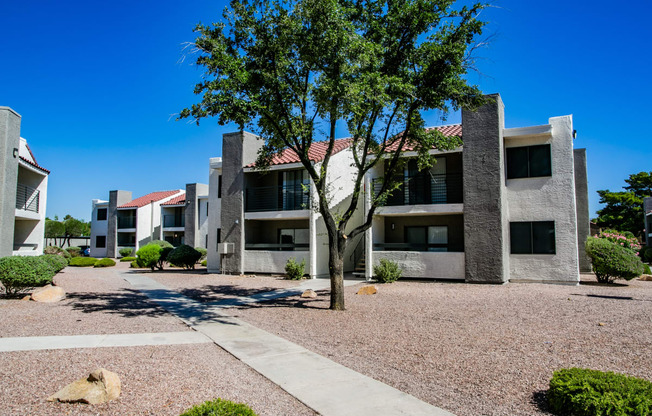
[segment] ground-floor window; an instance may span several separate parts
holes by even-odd
[[[106,248],[106,236],[96,236],[95,245],[96,248]]]
[[[309,249],[309,229],[279,229],[278,233],[278,242],[282,251],[303,251]]]
[[[411,250],[417,251],[448,252],[448,226],[409,226],[405,228],[405,242],[409,245]]]
[[[554,221],[541,221],[537,222],[510,222],[510,244],[511,254],[556,254],[555,233],[555,228]]]

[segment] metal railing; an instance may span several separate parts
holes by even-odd
[[[462,173],[441,174],[435,175],[428,172],[405,176],[398,179],[403,183],[387,199],[385,206],[392,206],[426,204],[441,204],[462,203]],[[373,180],[372,185],[376,196],[381,190],[383,178],[378,178]]]
[[[119,217],[117,218],[118,222],[118,229],[127,229],[136,228],[136,217],[134,216],[130,216],[128,217]]]
[[[301,210],[309,208],[310,203],[309,192],[305,191],[301,185],[297,185],[270,186],[262,187],[245,188],[245,212],[276,211]]]
[[[245,250],[253,250],[276,251],[309,251],[309,244],[300,244],[286,243],[282,244],[254,243],[245,243]]]
[[[373,246],[374,251],[406,251],[429,252],[452,252],[449,249],[447,244],[431,244],[423,243],[425,244],[409,243],[375,243]]]
[[[163,226],[164,228],[173,227],[184,227],[185,225],[185,215],[178,216],[176,215],[164,215],[163,218]]]
[[[19,251],[24,248],[28,249],[35,250],[38,248],[38,244],[34,243],[28,243],[18,244],[14,243],[14,246],[13,250],[15,251]]]
[[[16,208],[37,213],[39,212],[40,192],[38,190],[22,184],[17,184],[16,204]]]

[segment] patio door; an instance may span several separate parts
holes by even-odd
[[[279,180],[282,184],[280,191],[281,193],[281,210],[299,210],[307,208],[307,197],[302,186],[308,184],[307,173],[303,170],[292,170],[290,171],[279,172]]]

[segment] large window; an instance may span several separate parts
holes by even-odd
[[[510,238],[511,254],[556,254],[555,235],[554,221],[543,221],[541,222],[510,222]]]
[[[552,176],[551,163],[551,151],[550,144],[532,146],[507,148],[506,150],[507,168],[507,179],[526,178]]]
[[[405,242],[409,245],[408,250],[423,251],[444,252],[448,251],[448,226],[412,226],[408,227],[405,227]]]
[[[96,248],[106,248],[106,236],[96,236],[95,245]]]
[[[98,221],[102,221],[107,220],[107,208],[99,208],[97,211],[97,219]]]
[[[309,250],[309,229],[279,229],[279,234],[278,239],[281,251],[305,251]]]

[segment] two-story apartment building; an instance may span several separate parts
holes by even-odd
[[[0,236],[0,257],[12,255],[41,255],[43,250],[48,179],[49,171],[38,164],[35,157],[25,139],[20,137],[21,116],[9,107],[0,107]]]
[[[644,232],[645,236],[644,241],[646,242],[646,246],[650,247],[652,243],[652,197],[644,198],[644,203],[643,203],[645,223],[644,226]]]
[[[161,204],[161,235],[159,239],[170,242],[174,247],[185,244],[195,247],[207,248],[208,213],[209,209],[208,192],[208,185],[198,183],[186,184],[186,191],[172,199]]]

